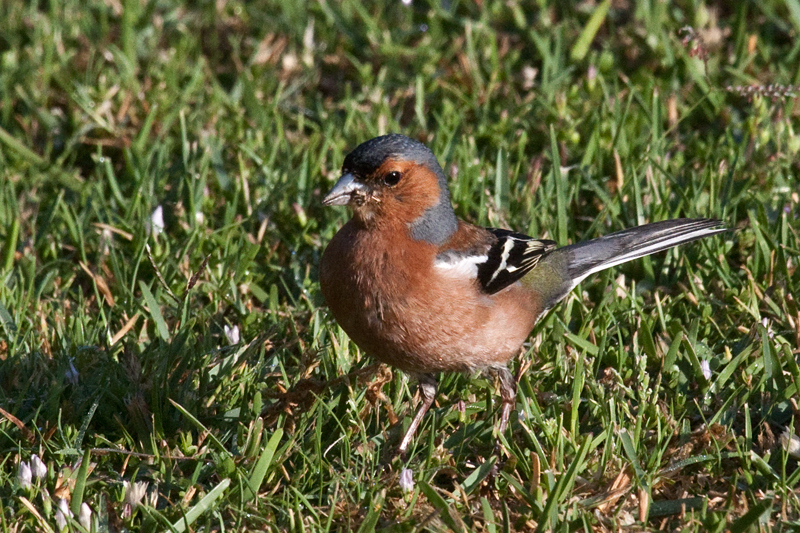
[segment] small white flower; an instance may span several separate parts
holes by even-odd
[[[78,519],[80,524],[87,530],[91,530],[91,517],[92,513],[91,509],[87,503],[83,502],[81,505]]]
[[[411,469],[405,468],[401,472],[399,480],[399,484],[401,488],[404,492],[410,492],[414,490],[413,473]]]
[[[702,373],[704,377],[707,381],[710,381],[712,374],[710,367],[709,362],[704,360],[700,362],[700,365]]]
[[[163,209],[161,205],[158,205],[151,215],[150,222],[150,229],[152,234],[156,236],[164,231],[165,225],[163,215]]]
[[[790,432],[788,428],[780,435],[780,440],[783,447],[789,455],[796,458],[800,458],[800,437]]]
[[[72,358],[69,358],[69,367],[65,373],[65,376],[68,382],[74,385],[77,385],[79,380],[79,374],[77,370],[74,365]]]
[[[141,502],[147,491],[147,482],[142,481],[131,483],[128,481],[124,481],[125,495],[124,499],[127,504],[134,508],[141,504]]]
[[[104,255],[108,255],[110,251],[110,245],[113,240],[113,233],[108,229],[106,228],[101,231],[100,246],[101,253]]]
[[[158,486],[151,487],[148,491],[145,501],[146,505],[152,508],[157,508],[158,500],[159,499]]]
[[[403,5],[408,6],[410,6],[411,5],[413,0],[401,0]]]
[[[28,463],[24,461],[20,461],[18,469],[17,479],[21,487],[26,490],[31,487],[32,475],[31,469]]]
[[[40,479],[46,477],[48,471],[47,467],[38,455],[34,454],[31,458],[31,467],[34,478]]]
[[[55,514],[55,518],[59,531],[64,531],[67,527],[67,516],[72,517],[73,516],[70,510],[67,502],[65,498],[60,498],[57,505],[57,509]]]
[[[762,318],[761,324],[765,329],[767,333],[768,338],[772,339],[773,337],[774,339],[774,332],[771,327],[771,322],[770,320],[766,318]]]
[[[533,67],[529,65],[525,65],[522,70],[523,82],[523,88],[528,91],[534,87],[536,78],[538,74],[538,69]]]
[[[282,70],[289,72],[294,71],[299,66],[299,61],[296,54],[290,53],[285,53],[282,58]]]
[[[229,344],[234,345],[238,344],[240,340],[240,333],[239,329],[237,325],[230,327],[228,325],[224,325],[224,332]]]
[[[466,413],[466,404],[463,400],[459,400],[456,405],[458,412],[462,415]]]

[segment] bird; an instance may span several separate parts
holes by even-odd
[[[560,247],[552,240],[534,238],[510,230],[480,227],[459,219],[453,208],[445,174],[434,154],[425,144],[395,132],[367,140],[344,157],[341,176],[321,202],[325,206],[348,206],[353,214],[328,243],[319,262],[320,290],[335,320],[360,349],[379,361],[416,377],[422,402],[396,450],[404,457],[421,422],[437,397],[437,378],[440,373],[485,371],[498,377],[502,406],[498,432],[503,435],[516,399],[516,383],[507,365],[519,352],[538,320],[587,276],[628,261],[726,231],[720,220],[680,218],[637,226],[583,242]]]

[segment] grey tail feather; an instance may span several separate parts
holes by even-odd
[[[639,226],[617,232],[592,240],[575,244],[558,249],[554,253],[565,254],[566,264],[573,287],[589,275],[625,262],[671,248],[675,246],[709,236],[728,231],[718,219],[673,219]]]

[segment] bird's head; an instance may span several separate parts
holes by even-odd
[[[388,219],[406,224],[412,238],[438,244],[443,242],[457,229],[457,220],[452,209],[445,176],[433,152],[421,143],[400,134],[392,134],[374,138],[363,143],[346,156],[342,169],[342,175],[323,201],[324,205],[346,205],[352,208],[356,219],[368,226]]]

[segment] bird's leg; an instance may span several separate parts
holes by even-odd
[[[430,374],[422,374],[417,376],[418,380],[418,388],[422,397],[422,403],[414,417],[411,424],[405,434],[398,449],[400,455],[405,456],[409,445],[424,416],[434,402],[437,392],[437,385],[436,378]]]
[[[502,401],[501,421],[498,430],[498,435],[504,433],[508,425],[510,413],[515,404],[517,384],[514,378],[507,367],[504,366],[493,369],[499,380],[500,384],[500,390]]]

